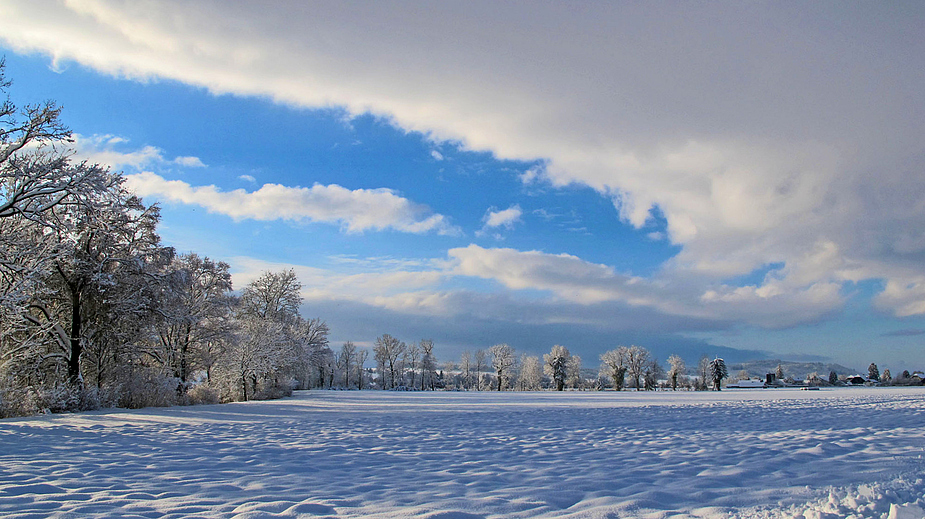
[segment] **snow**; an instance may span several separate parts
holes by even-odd
[[[807,392],[786,389],[709,392],[541,392],[537,393],[320,391],[300,392],[285,400],[206,406],[110,411],[0,420],[0,517],[418,517],[452,519],[491,517],[796,518],[876,517],[889,518],[921,517],[925,502],[925,388],[846,388]]]

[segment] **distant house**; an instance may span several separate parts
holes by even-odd
[[[850,385],[863,385],[868,382],[867,378],[861,375],[854,375],[846,378],[845,382]]]
[[[726,388],[740,388],[745,389],[766,388],[768,384],[761,380],[744,379],[739,381],[727,384]]]

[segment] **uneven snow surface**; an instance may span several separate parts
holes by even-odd
[[[747,390],[716,393],[658,392],[479,393],[301,392],[287,400],[196,407],[99,412],[0,421],[0,517],[424,517],[450,519],[489,517],[673,517],[748,518],[922,517],[925,504],[925,392],[922,388],[822,390],[818,391]]]

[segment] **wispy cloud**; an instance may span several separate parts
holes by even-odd
[[[430,212],[426,207],[416,204],[388,189],[364,189],[350,190],[341,186],[316,184],[309,188],[284,186],[277,184],[264,184],[258,191],[249,192],[242,189],[223,191],[214,185],[193,186],[183,181],[166,179],[149,171],[127,176],[127,186],[141,196],[152,196],[167,201],[201,206],[212,212],[225,215],[235,219],[306,221],[339,224],[348,232],[389,229],[416,234],[432,232],[440,234],[454,234],[460,231],[450,224],[445,216]]]
[[[161,167],[173,165],[188,168],[202,168],[207,166],[198,157],[190,156],[179,156],[172,159],[165,157],[163,150],[157,147],[148,145],[132,150],[126,150],[129,141],[119,136],[107,135],[98,135],[84,136],[76,133],[75,138],[76,158],[108,166],[116,170],[126,169],[139,170],[148,167],[157,166]]]

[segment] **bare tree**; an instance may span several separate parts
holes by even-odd
[[[339,356],[340,366],[339,366],[343,375],[343,383],[345,388],[350,387],[349,378],[350,380],[351,367],[356,359],[356,347],[354,343],[350,341],[346,341],[343,345]]]
[[[376,339],[374,347],[374,354],[378,364],[387,372],[379,374],[385,390],[396,387],[396,377],[398,366],[398,361],[406,347],[405,343],[400,341],[388,334],[384,334]]]
[[[436,375],[436,359],[433,354],[434,344],[432,340],[423,338],[420,342],[420,350],[422,353],[421,366],[422,370],[421,377],[421,390],[425,390],[425,383],[432,389],[435,389]]]
[[[477,349],[474,354],[476,371],[476,379],[475,383],[477,391],[481,391],[482,379],[481,375],[483,368],[487,365],[485,364],[486,358],[486,352],[482,349]]]
[[[358,390],[362,390],[365,385],[365,363],[369,355],[369,351],[365,349],[359,349],[356,354],[356,364],[357,374],[356,378]]]
[[[416,367],[422,352],[420,346],[416,343],[412,342],[408,346],[404,354],[407,358],[410,365],[410,373],[411,379],[409,385],[411,388],[415,387],[416,375]],[[421,377],[421,390],[424,390],[424,368],[422,364],[421,368],[422,370]]]
[[[710,372],[710,359],[704,354],[700,359],[698,364],[699,380],[699,390],[704,391],[709,388]],[[780,370],[780,365],[778,365],[778,370]]]
[[[471,359],[470,351],[466,350],[461,354],[460,367],[463,383],[463,387],[468,391],[471,387],[471,377],[470,375]]]

